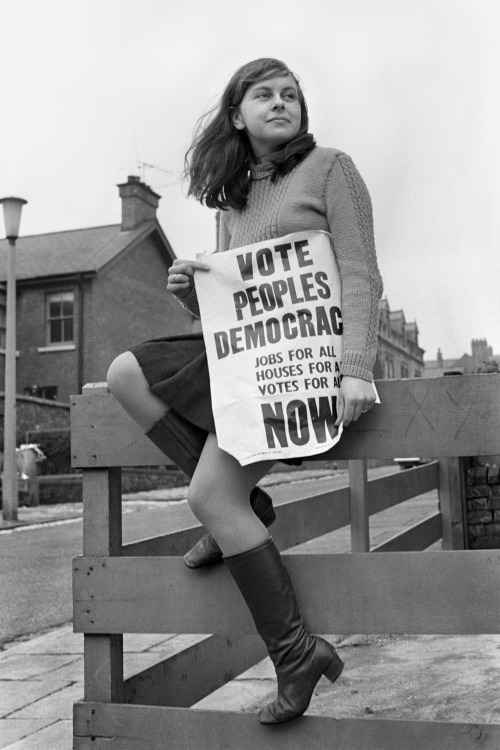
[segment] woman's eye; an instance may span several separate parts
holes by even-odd
[[[291,100],[291,101],[296,99],[297,97],[297,96],[294,92],[290,92],[284,95],[285,100],[286,99]]]

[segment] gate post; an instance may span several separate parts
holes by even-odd
[[[370,552],[369,527],[368,494],[367,463],[367,459],[351,460],[348,462],[349,468],[350,514],[351,518],[351,553]]]
[[[83,470],[83,505],[84,511],[83,556],[122,556],[121,501],[121,468],[111,469]],[[93,635],[84,634],[84,701],[113,702],[123,702],[123,634]]]
[[[466,504],[464,484],[464,462],[461,457],[439,458],[439,503],[442,521],[442,545],[444,550],[462,550],[467,548],[465,530],[465,512]]]

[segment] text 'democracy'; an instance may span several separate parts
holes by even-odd
[[[311,231],[297,233],[273,240],[204,257],[211,272],[195,275],[210,376],[212,403],[219,446],[236,457],[242,465],[266,459],[286,459],[318,454],[327,450],[338,441],[341,432],[335,427],[342,352],[342,324],[340,279],[329,235],[323,232]]]

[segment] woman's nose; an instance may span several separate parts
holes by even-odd
[[[283,99],[282,99],[280,94],[276,94],[273,101],[273,108],[282,108],[284,105]]]

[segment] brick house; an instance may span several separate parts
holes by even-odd
[[[423,376],[425,367],[423,357],[424,351],[419,345],[418,338],[419,332],[416,322],[406,322],[403,310],[391,311],[388,301],[385,297],[379,304],[380,315],[379,322],[377,359],[374,369],[374,378],[379,379],[410,378]]]
[[[80,393],[83,383],[104,380],[108,366],[117,354],[144,339],[193,330],[193,319],[166,291],[168,269],[176,256],[156,218],[159,196],[136,177],[129,177],[128,182],[118,186],[122,205],[122,224],[22,237],[17,241],[17,393],[68,402],[71,394]],[[4,378],[5,302],[5,283],[0,290],[0,384]],[[0,242],[0,282],[6,279],[7,240]]]

